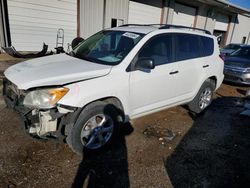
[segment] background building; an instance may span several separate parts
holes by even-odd
[[[72,39],[78,36],[85,38],[104,28],[113,27],[128,23],[147,24],[169,24],[182,25],[200,28],[208,30],[217,36],[222,36],[221,45],[232,43],[241,43],[250,44],[250,10],[245,9],[230,3],[224,0],[128,0],[45,0],[41,1],[33,0],[0,0],[0,40],[1,46],[6,46],[13,45],[17,50],[24,51],[30,51],[41,50],[43,41],[49,45],[50,50],[54,48],[56,44],[56,37],[57,29],[63,28],[65,33],[65,44],[64,46],[67,50],[67,44],[71,43]]]

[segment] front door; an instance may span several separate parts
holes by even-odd
[[[153,60],[155,64],[155,68],[151,70],[135,70],[130,73],[130,105],[132,108],[132,116],[137,116],[167,105],[172,103],[175,95],[175,90],[176,84],[175,80],[178,73],[177,66],[173,63],[172,36],[169,34],[161,34],[150,39],[139,52],[136,57],[137,59],[144,58],[148,58]]]

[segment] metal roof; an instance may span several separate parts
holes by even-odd
[[[220,8],[221,10],[225,10],[230,12],[244,15],[250,17],[250,9],[244,8],[242,7],[229,2],[226,0],[196,0],[205,4],[212,5],[212,6]]]

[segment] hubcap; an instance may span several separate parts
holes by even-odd
[[[200,109],[204,109],[210,104],[212,97],[212,92],[211,88],[207,87],[209,88],[207,88],[202,92],[200,97],[199,104]]]
[[[81,131],[81,141],[84,146],[89,149],[98,149],[109,141],[113,133],[114,125],[112,118],[110,116],[102,114],[98,114],[90,118],[84,125]]]

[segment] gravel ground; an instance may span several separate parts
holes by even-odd
[[[16,113],[4,106],[2,97],[0,97],[0,187],[37,187],[152,187],[250,187],[250,169],[250,143],[250,118],[238,115],[244,108],[236,105],[245,90],[250,88],[231,86],[223,84],[216,94],[215,99],[206,112],[199,116],[194,116],[184,107],[179,106],[134,120],[129,124],[123,126],[119,137],[110,149],[94,154],[86,153],[83,159],[73,153],[66,144],[53,141],[34,140],[23,133],[21,123]]]

